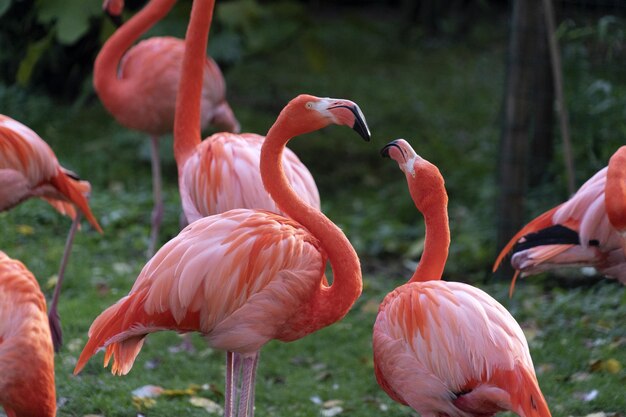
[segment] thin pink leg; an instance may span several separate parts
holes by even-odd
[[[235,353],[227,350],[226,355],[226,370],[225,393],[224,417],[232,417],[234,400],[235,396],[234,385],[235,374],[234,373],[234,357]]]
[[[256,369],[258,364],[259,352],[257,352],[251,356],[247,356],[243,358],[242,371],[241,391],[240,395],[238,417],[254,417],[254,387],[256,375]]]
[[[149,259],[154,255],[158,242],[159,232],[164,210],[163,205],[162,190],[161,169],[159,153],[159,146],[158,137],[152,135],[151,140],[151,157],[152,173],[153,195],[154,204],[151,219],[151,233],[147,255]]]
[[[59,298],[66,267],[68,262],[76,232],[80,223],[81,214],[78,210],[69,230],[61,262],[57,276],[57,281],[48,313],[49,323],[55,352],[59,352],[63,342],[61,325],[60,324],[60,319],[57,308]]]

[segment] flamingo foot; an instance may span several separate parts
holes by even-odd
[[[49,322],[54,350],[54,351],[58,353],[63,343],[63,338],[61,326],[60,321],[60,317],[56,309],[57,308],[51,308],[48,315]]]

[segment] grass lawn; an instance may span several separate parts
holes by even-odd
[[[487,291],[509,309],[526,331],[541,387],[554,416],[584,416],[594,413],[626,415],[626,327],[626,289],[613,281],[601,280],[574,289],[548,285],[550,278],[521,280],[512,299],[507,297],[508,283],[485,280],[494,255],[493,201],[500,104],[507,30],[494,25],[470,35],[467,40],[428,45],[400,41],[392,35],[393,21],[363,16],[320,23],[317,30],[268,57],[253,56],[226,72],[231,103],[245,131],[266,132],[281,107],[299,92],[353,99],[360,104],[373,133],[373,144],[365,144],[345,128],[333,127],[294,141],[292,147],[311,170],[320,188],[324,211],[344,229],[362,258],[365,291],[349,315],[341,322],[294,343],[269,343],[262,352],[256,391],[256,416],[410,416],[416,413],[391,401],[378,387],[374,378],[371,351],[371,329],[382,297],[410,276],[410,261],[418,259],[423,232],[422,220],[410,200],[403,177],[394,162],[380,158],[377,151],[389,141],[402,136],[411,142],[419,153],[440,167],[450,194],[450,213],[453,241],[446,274],[449,279],[470,281]],[[119,127],[94,99],[70,106],[12,87],[0,87],[1,111],[29,125],[51,145],[62,163],[93,183],[92,209],[106,232],[100,236],[85,223],[75,242],[60,303],[65,345],[55,361],[60,416],[208,416],[206,399],[223,403],[224,353],[209,349],[199,336],[194,336],[195,352],[175,351],[182,338],[170,332],[150,335],[129,376],[115,377],[101,367],[102,353],[93,358],[78,377],[71,372],[86,340],[87,328],[100,312],[127,293],[145,262],[152,203],[148,143],[142,135]],[[37,278],[47,295],[51,295],[51,279],[56,272],[69,222],[41,201],[32,200],[0,216],[0,250],[24,262]],[[161,243],[178,233],[179,202],[170,136],[162,142],[166,206]],[[170,390],[153,401],[133,401],[132,390],[151,384]]]

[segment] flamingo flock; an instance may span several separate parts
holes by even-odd
[[[151,38],[132,46],[138,38],[169,12],[176,0],[152,0],[110,37],[95,60],[94,87],[105,108],[125,127],[148,133],[151,138],[154,205],[147,261],[129,292],[95,318],[73,373],[79,374],[91,357],[104,350],[104,364],[117,376],[129,373],[148,335],[160,331],[201,334],[211,348],[226,352],[224,417],[254,417],[255,406],[255,383],[261,348],[272,340],[287,342],[301,339],[343,319],[360,296],[363,286],[360,259],[345,233],[321,211],[319,192],[310,171],[287,146],[290,140],[333,125],[347,126],[368,142],[372,136],[361,108],[354,101],[300,94],[287,103],[266,134],[240,133],[240,125],[225,97],[225,82],[217,65],[206,53],[215,0],[194,0],[185,41],[167,37]],[[550,417],[551,413],[536,376],[528,343],[516,319],[497,301],[478,287],[442,279],[451,241],[444,179],[436,166],[419,156],[405,139],[397,139],[384,147],[381,154],[394,160],[404,174],[416,208],[424,216],[426,235],[421,261],[409,280],[382,299],[372,333],[375,378],[383,391],[392,399],[427,417],[487,417],[506,410],[523,417]],[[0,114],[0,211],[8,210],[30,198],[42,198],[72,221],[49,313],[38,282],[25,265],[0,250],[0,403],[8,417],[55,417],[54,351],[62,348],[62,336],[57,304],[73,238],[83,215],[96,231],[103,232],[89,205],[91,185],[60,165],[50,146],[32,130],[12,118]],[[514,236],[495,261],[495,270],[509,253],[518,277],[564,266],[592,266],[602,273],[626,283],[626,149],[625,145],[571,199],[535,219]],[[178,184],[186,227],[159,248],[159,229],[163,214],[158,137],[173,132],[173,151],[178,171]],[[119,18],[124,6],[123,0],[104,0],[104,11]],[[202,140],[201,130],[211,124],[218,132]],[[328,263],[332,271],[332,281],[326,278]]]

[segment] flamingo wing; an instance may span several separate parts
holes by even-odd
[[[86,197],[90,192],[91,188],[88,182],[80,180],[76,175],[60,166],[56,157],[52,150],[45,141],[29,128],[21,123],[4,115],[0,115],[0,211],[9,209],[27,199],[33,197],[41,197],[47,201],[62,214],[75,218],[77,207],[83,212],[88,220],[98,231],[102,231],[90,208]]]
[[[280,330],[294,315],[297,310],[321,285],[326,259],[320,251],[318,241],[304,229],[291,220],[269,212],[246,210],[233,210],[222,214],[204,218],[193,223],[160,249],[142,270],[129,294],[96,318],[89,331],[89,338],[76,367],[77,373],[98,348],[106,347],[105,364],[113,354],[113,373],[124,374],[129,371],[146,335],[159,330],[196,331],[203,333],[212,347],[243,353],[254,352],[272,338],[280,338]]]
[[[34,276],[21,262],[12,259],[0,250],[0,370],[0,405],[14,415],[25,415],[54,416],[56,407],[54,384],[54,373],[53,350],[44,297]]]
[[[568,201],[544,213],[529,223],[516,234],[500,253],[493,267],[494,272],[506,255],[512,253],[511,262],[512,266],[526,275],[531,275],[558,267],[591,265],[608,275],[617,277],[626,281],[626,273],[622,278],[619,271],[615,276],[615,263],[625,263],[620,234],[611,223],[607,215],[605,199],[607,168],[605,167],[588,180]]]
[[[462,283],[439,281],[406,284],[390,293],[382,304],[374,328],[373,348],[378,380],[392,398],[399,399],[424,415],[470,416],[479,414],[476,409],[481,407],[483,415],[507,409],[517,412],[536,409],[538,403],[547,408],[538,387],[527,343],[522,331],[508,311],[483,291]]]
[[[238,208],[261,209],[281,213],[263,186],[260,174],[260,151],[265,137],[254,134],[216,133],[203,141],[185,164],[180,182],[183,209],[190,223],[200,218]],[[283,158],[283,165],[288,179],[296,192],[308,203],[316,208],[320,207],[319,195],[311,174],[292,151],[286,148]]]

